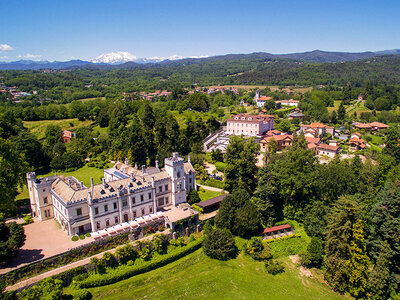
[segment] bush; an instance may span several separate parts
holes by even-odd
[[[167,236],[163,234],[156,234],[153,238],[152,242],[154,251],[158,253],[159,254],[166,254],[169,243]]]
[[[34,221],[32,217],[33,216],[27,215],[29,216],[26,216],[22,219],[24,219],[24,223],[21,225],[25,225],[33,223]]]
[[[82,300],[88,300],[92,299],[93,296],[92,295],[89,291],[85,289],[80,289],[82,290],[78,290],[73,296],[73,299]]]
[[[91,237],[91,234],[90,233],[86,233],[85,236],[87,237]]]
[[[200,248],[204,238],[201,238],[186,246],[177,249],[165,255],[161,255],[151,261],[145,262],[139,265],[128,266],[128,265],[121,266],[114,272],[102,275],[94,275],[90,276],[87,280],[81,282],[77,282],[78,288],[88,288],[102,286],[114,283],[131,277],[140,274],[150,271],[168,264],[191,253]]]
[[[201,201],[201,200],[198,193],[195,189],[193,189],[189,192],[188,197],[188,198],[187,202],[192,205]]]
[[[79,237],[78,236],[74,236],[70,239],[73,241],[74,241],[74,242],[79,240]]]
[[[120,264],[126,264],[128,261],[135,260],[137,255],[136,251],[134,250],[132,245],[130,244],[128,244],[124,246],[116,249],[115,255]]]
[[[206,255],[212,258],[222,260],[226,260],[235,257],[237,253],[237,249],[235,244],[235,240],[229,230],[216,228],[211,230],[206,236],[203,245],[203,250]]]
[[[114,268],[118,266],[118,263],[115,257],[112,253],[108,252],[105,252],[102,257],[100,265],[101,264],[105,266],[105,267],[109,267]]]
[[[260,237],[252,237],[247,243],[245,249],[246,253],[256,260],[264,260],[269,259],[273,256],[272,255],[270,248],[268,244],[263,242]]]
[[[79,239],[81,240],[85,239],[85,235],[81,234],[80,236],[79,234]]]
[[[274,260],[270,260],[272,261],[267,261],[265,265],[266,269],[268,273],[274,275],[284,272],[284,267],[282,263],[278,261]]]

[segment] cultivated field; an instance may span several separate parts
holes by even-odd
[[[62,130],[75,130],[79,127],[89,126],[94,122],[89,120],[81,121],[77,120],[79,119],[64,119],[62,120],[52,120],[30,121],[23,121],[24,126],[29,129],[30,132],[36,135],[39,139],[44,138],[44,135],[46,127],[51,124],[58,125],[60,126]]]

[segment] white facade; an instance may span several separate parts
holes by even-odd
[[[33,172],[27,174],[28,186],[30,195],[32,212],[33,216],[41,220],[55,218],[65,232],[70,235],[99,230],[146,215],[152,214],[161,210],[165,207],[186,202],[187,193],[195,187],[195,173],[190,161],[186,162],[174,152],[173,157],[165,159],[165,170],[160,169],[156,162],[156,167],[147,169],[144,167],[140,170],[127,164],[117,162],[114,167],[104,170],[103,183],[94,185],[92,181],[91,187],[86,187],[74,177],[54,176],[38,179]]]

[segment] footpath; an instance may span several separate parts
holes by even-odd
[[[43,279],[59,274],[68,270],[76,268],[80,266],[84,266],[90,263],[91,258],[95,257],[100,259],[104,253],[109,252],[114,254],[117,248],[124,245],[120,245],[115,248],[107,250],[97,254],[69,264],[48,271],[32,277],[26,279],[16,283],[13,285],[6,287],[5,291],[10,291],[19,290],[30,286],[38,282]],[[154,235],[150,235],[141,239],[133,241],[129,244],[135,244],[137,241],[152,240]],[[165,230],[167,231],[161,232],[166,235],[169,230]]]

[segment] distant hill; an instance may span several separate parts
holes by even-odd
[[[172,60],[167,59],[160,61],[142,58],[134,61],[125,62],[120,64],[110,63],[97,63],[79,60],[74,60],[62,62],[54,61],[55,62],[43,61],[31,61],[21,60],[13,62],[0,62],[0,70],[29,70],[52,69],[130,69],[154,67],[164,67],[185,65],[196,64],[215,61],[242,60],[261,60],[284,59],[308,62],[317,63],[333,63],[354,61],[384,55],[395,55],[400,54],[400,49],[387,50],[374,52],[369,51],[357,53],[345,52],[331,52],[316,50],[308,52],[284,54],[274,54],[263,52],[258,52],[247,54],[231,54],[214,56],[202,58],[187,58]]]

